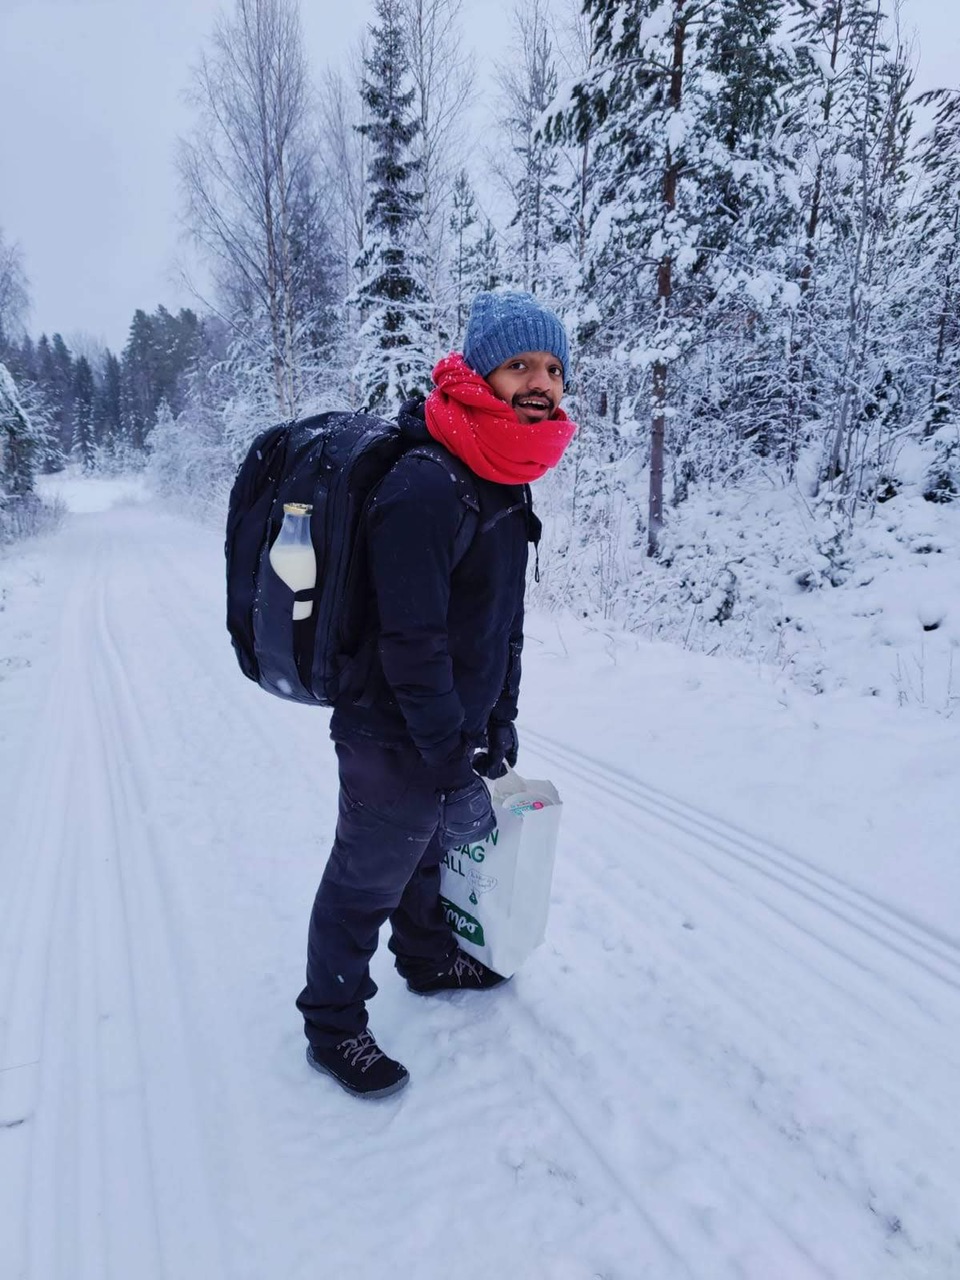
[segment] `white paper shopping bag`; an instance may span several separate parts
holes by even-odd
[[[500,974],[510,977],[544,939],[562,802],[552,782],[525,779],[510,770],[505,777],[494,782],[491,792],[499,826],[485,840],[447,850],[441,868],[441,900],[449,923],[463,949]]]

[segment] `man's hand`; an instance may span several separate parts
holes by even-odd
[[[508,767],[516,766],[518,755],[518,739],[516,729],[512,722],[505,723],[491,722],[487,730],[487,750],[475,756],[473,762],[473,768],[475,772],[489,779],[496,779],[505,775]]]

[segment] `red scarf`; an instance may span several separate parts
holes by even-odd
[[[425,404],[426,424],[430,434],[481,478],[504,484],[522,484],[538,479],[558,463],[577,428],[559,407],[550,419],[534,424],[520,424],[513,408],[495,395],[487,382],[470,368],[460,353],[452,353],[439,362],[433,372],[435,387]]]

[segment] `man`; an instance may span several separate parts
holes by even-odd
[[[528,542],[540,539],[527,485],[557,463],[576,429],[559,407],[569,360],[567,338],[558,318],[528,294],[480,293],[472,306],[462,355],[447,356],[434,371],[435,388],[426,401],[408,401],[398,420],[410,447],[376,489],[362,532],[369,595],[362,643],[345,676],[346,691],[335,706],[331,724],[340,770],[339,817],[334,844],[315,899],[309,930],[307,983],[297,1002],[305,1021],[308,1063],[359,1096],[380,1097],[404,1087],[408,1071],[380,1049],[367,1027],[366,1002],[377,992],[368,970],[382,924],[390,920],[396,967],[412,992],[425,995],[448,989],[488,990],[505,980],[459,949],[439,902],[440,867],[445,849],[484,837],[496,825],[484,777],[499,778],[517,759],[516,719]]]

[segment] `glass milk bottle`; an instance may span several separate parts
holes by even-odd
[[[294,592],[312,589],[316,586],[317,562],[310,534],[310,521],[312,506],[308,504],[290,503],[284,505],[284,516],[280,532],[269,553],[270,564],[279,578]],[[312,601],[297,601],[293,603],[293,621],[299,621],[310,617],[313,607]]]

